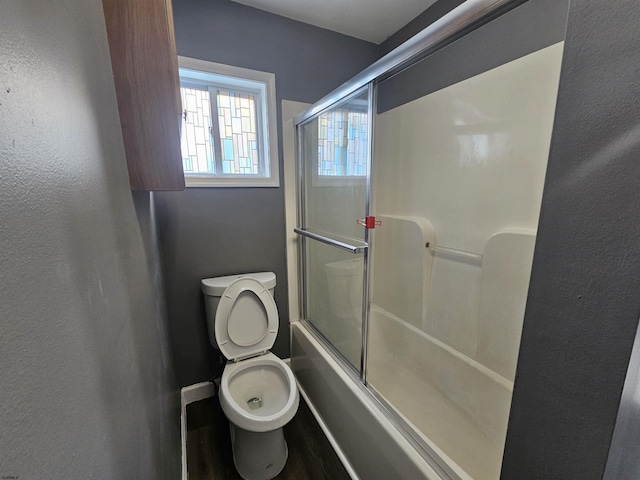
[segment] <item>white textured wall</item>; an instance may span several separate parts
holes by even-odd
[[[176,478],[179,471],[178,403],[168,351],[160,271],[156,266],[154,219],[148,194],[130,194],[101,4],[100,0],[8,1],[2,1],[0,23],[0,358],[0,475],[29,479],[62,478],[146,479]]]
[[[490,331],[490,336],[502,336],[503,322],[497,320],[495,309],[482,308],[482,303],[494,303],[495,298],[486,298],[487,272],[501,270],[494,260],[515,266],[519,258],[498,257],[487,255],[492,237],[507,232],[528,232],[535,235],[539,214],[551,134],[562,54],[562,43],[558,43],[379,115],[376,120],[375,210],[378,215],[402,215],[423,218],[432,224],[437,245],[485,255],[484,262],[470,261],[466,258],[434,253],[428,290],[424,292],[425,314],[420,329],[464,354],[483,362],[487,356],[483,350],[491,341],[484,329]],[[512,381],[517,351],[511,350],[508,368],[495,361],[487,365]],[[516,291],[521,295],[518,318],[512,318],[521,327],[526,297],[526,286]],[[528,261],[519,266],[528,280],[534,244],[527,240]],[[504,296],[514,296],[513,280],[503,275]],[[373,284],[385,289],[386,272],[375,271]],[[493,342],[499,344],[508,341],[519,343],[519,326],[515,338]],[[490,319],[482,319],[479,314],[490,310]],[[505,309],[507,315],[515,309]]]

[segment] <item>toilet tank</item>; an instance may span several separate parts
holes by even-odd
[[[250,273],[209,278],[201,280],[201,290],[204,295],[206,317],[209,339],[212,346],[217,349],[218,348],[215,336],[215,320],[217,308],[221,297],[226,288],[239,278],[251,278],[256,280],[263,284],[269,291],[273,298],[274,290],[276,283],[276,277],[274,272],[258,272],[256,273]]]

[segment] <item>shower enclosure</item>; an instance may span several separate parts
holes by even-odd
[[[468,48],[486,49],[505,25],[525,21],[546,8],[543,2],[468,1],[296,118],[299,200],[298,233],[301,324],[327,351],[358,388],[375,403],[416,452],[429,463],[438,477],[460,479],[499,479],[553,120],[565,31],[557,27],[556,36],[496,61],[493,57],[485,62],[472,60],[457,72],[437,70],[448,58],[474,54]],[[303,384],[315,382],[312,362],[297,354],[294,340],[293,366]],[[555,9],[546,9],[544,15],[563,16],[557,1]],[[552,20],[563,26],[563,18]]]

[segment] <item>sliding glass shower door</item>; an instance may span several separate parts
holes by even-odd
[[[359,389],[381,406],[381,413],[443,478],[459,480],[494,480],[499,479],[535,244],[562,61],[566,2],[557,2],[553,9],[531,2],[469,1],[451,12],[448,28],[431,26],[317,103],[300,120],[297,131],[300,166],[300,239],[303,317],[323,339],[328,350],[357,369]],[[497,12],[508,4],[508,13],[486,22],[476,22],[479,16]],[[541,28],[535,28],[536,35],[513,35],[513,31],[527,31],[535,17]],[[351,88],[368,84],[349,96]],[[357,223],[364,219],[374,231]],[[381,225],[370,225],[374,214]],[[341,95],[349,95],[328,108]]]
[[[313,325],[356,370],[360,370],[362,361],[362,333],[366,270],[368,254],[368,232],[361,223],[368,214],[370,157],[369,137],[371,132],[370,87],[365,87],[297,127],[300,164],[300,213],[298,233],[301,244],[302,284],[302,317]]]

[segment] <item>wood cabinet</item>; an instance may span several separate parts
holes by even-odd
[[[185,189],[180,147],[180,116],[181,108],[178,71],[171,0],[103,0],[103,4],[120,118],[131,186],[131,190],[181,190]]]

